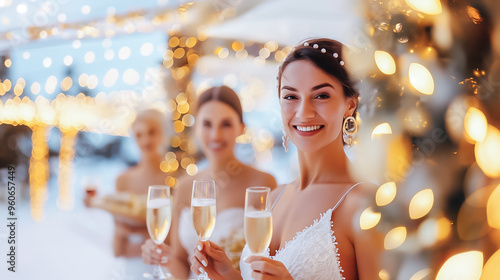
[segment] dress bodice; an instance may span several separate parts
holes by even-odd
[[[282,262],[295,280],[339,280],[346,279],[341,276],[343,271],[340,265],[338,250],[336,246],[335,236],[331,226],[331,214],[334,209],[329,209],[318,219],[310,226],[297,233],[293,239],[287,242],[281,249],[277,250],[275,255],[269,258]],[[244,263],[244,259],[252,254],[246,245],[242,253],[240,264],[242,275],[244,280],[249,280],[254,279],[250,276],[252,271],[248,263]],[[269,249],[266,253],[266,257],[269,257]]]
[[[296,233],[293,239],[286,242],[284,246],[275,252],[274,256],[269,256],[269,249],[266,253],[265,256],[283,263],[293,278],[295,280],[342,280],[346,279],[342,276],[343,270],[340,263],[340,256],[338,251],[336,238],[332,229],[331,215],[340,204],[351,190],[361,183],[357,183],[349,188],[349,189],[341,198],[334,207],[321,214],[311,225]],[[252,280],[251,273],[252,271],[249,264],[243,261],[252,254],[246,245],[242,252],[240,264],[241,273],[244,280]],[[282,191],[277,199],[281,198]]]

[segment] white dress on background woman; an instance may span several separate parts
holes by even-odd
[[[225,209],[217,213],[214,230],[209,240],[223,247],[226,246],[226,253],[228,253],[229,247],[234,246],[238,247],[238,242],[242,247],[244,243],[244,208],[233,208]],[[198,238],[193,225],[191,215],[191,211],[189,207],[185,207],[181,212],[179,222],[179,232],[178,232],[180,241],[183,247],[188,253],[190,258],[196,246],[196,242]],[[191,272],[190,277],[195,277],[195,275]]]
[[[297,233],[293,239],[285,243],[284,247],[277,250],[275,256],[269,256],[269,249],[264,256],[282,262],[290,273],[294,280],[342,280],[346,279],[342,275],[343,270],[341,266],[339,256],[336,239],[332,227],[331,217],[333,212],[340,204],[351,190],[360,183],[356,183],[346,192],[335,206],[324,213],[309,226]],[[249,264],[244,262],[245,258],[251,255],[249,248],[245,246],[242,253],[240,263],[241,273],[244,280],[252,280],[251,275],[252,271]]]

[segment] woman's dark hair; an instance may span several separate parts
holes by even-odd
[[[243,120],[242,107],[239,98],[235,91],[230,88],[226,86],[219,86],[217,87],[212,87],[204,91],[198,98],[196,112],[198,112],[201,107],[206,103],[210,101],[218,101],[226,104],[232,108],[237,114],[242,124]]]
[[[300,60],[307,60],[311,62],[326,73],[342,82],[345,97],[353,97],[357,100],[359,93],[354,87],[349,74],[344,64],[342,52],[343,44],[335,40],[324,38],[306,40],[297,45],[288,55],[280,66],[278,76],[278,93],[281,89],[281,79],[285,68],[292,62]],[[357,109],[356,109],[353,114],[356,118]]]

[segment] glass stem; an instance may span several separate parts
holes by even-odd
[[[202,273],[198,275],[198,280],[210,280],[208,277],[207,273],[205,272],[206,273]]]
[[[156,265],[154,265],[153,273],[151,274],[155,277],[160,277],[163,275],[163,272],[160,265],[158,264]],[[159,279],[161,278],[157,278]]]

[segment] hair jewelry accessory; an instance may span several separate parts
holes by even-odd
[[[333,52],[333,56],[335,59],[339,58],[339,54],[335,52],[334,54]],[[312,48],[317,49],[319,48],[319,46],[318,44],[314,44],[313,43]],[[310,46],[309,42],[306,42],[302,45],[305,47],[310,47]],[[321,53],[325,53],[328,51],[324,48],[322,48],[320,49]],[[339,63],[342,67],[343,66],[345,65],[344,61],[340,60]]]

